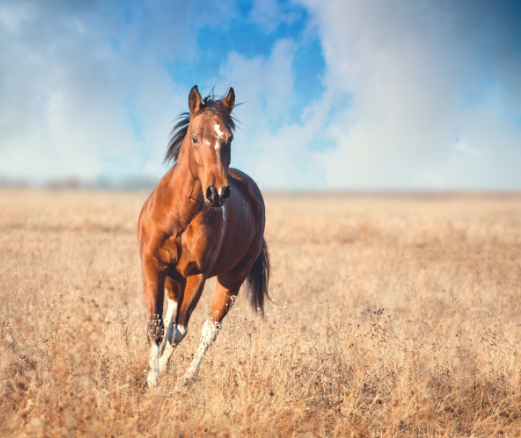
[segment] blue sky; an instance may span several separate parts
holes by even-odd
[[[521,190],[521,2],[516,1],[340,0],[182,2],[174,1],[0,1],[0,179],[23,180],[39,183],[73,176],[86,182],[140,178],[158,179],[168,169],[162,162],[172,124],[177,115],[187,109],[188,90],[196,83],[204,94],[214,89],[219,95],[232,85],[241,104],[234,114],[241,121],[234,146],[231,164],[251,174],[265,190]]]

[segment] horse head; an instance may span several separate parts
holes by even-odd
[[[189,96],[190,122],[185,141],[190,142],[190,169],[192,174],[201,184],[205,203],[211,207],[221,207],[230,196],[231,192],[227,174],[231,159],[231,144],[233,137],[234,122],[231,116],[235,101],[235,95],[232,87],[224,99],[216,100],[206,98],[202,100],[196,85],[191,89]]]

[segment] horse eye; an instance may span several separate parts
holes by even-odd
[[[194,143],[198,143],[199,141],[196,137],[192,137],[193,144]]]

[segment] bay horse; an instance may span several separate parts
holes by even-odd
[[[143,278],[144,294],[148,317],[147,336],[151,348],[150,369],[147,380],[149,387],[158,385],[160,374],[165,372],[170,358],[174,350],[187,334],[189,320],[201,296],[206,280],[215,276],[217,285],[209,316],[203,325],[200,343],[190,367],[185,375],[185,384],[195,379],[204,355],[215,340],[225,317],[242,284],[248,282],[253,309],[263,312],[264,298],[268,298],[269,260],[264,234],[265,222],[265,208],[262,194],[253,179],[239,170],[230,168],[231,150],[235,121],[231,114],[235,103],[235,92],[231,87],[225,97],[217,100],[212,95],[203,99],[195,85],[190,91],[188,100],[189,112],[182,113],[179,122],[174,126],[164,162],[174,161],[174,165],[163,177],[147,199],[140,213],[137,230]],[[164,322],[162,317],[165,293],[165,288],[168,303]]]

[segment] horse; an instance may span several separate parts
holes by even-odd
[[[223,320],[245,281],[249,288],[253,310],[263,312],[265,297],[269,300],[268,287],[270,267],[268,249],[264,238],[265,218],[265,206],[261,192],[254,180],[240,170],[230,168],[232,139],[235,128],[235,118],[231,115],[235,104],[235,92],[231,87],[224,98],[216,99],[213,94],[203,99],[195,85],[190,91],[188,101],[189,112],[182,113],[172,131],[165,159],[173,164],[146,200],[139,216],[137,234],[142,271],[144,295],[148,318],[147,337],[150,347],[150,370],[147,379],[148,387],[159,386],[159,375],[165,373],[171,356],[176,347],[187,335],[189,320],[201,296],[206,280],[215,276],[217,285],[210,312],[202,328],[200,343],[190,367],[185,375],[185,385],[195,380],[204,355],[216,339]],[[164,322],[162,316],[166,288],[167,307]]]

